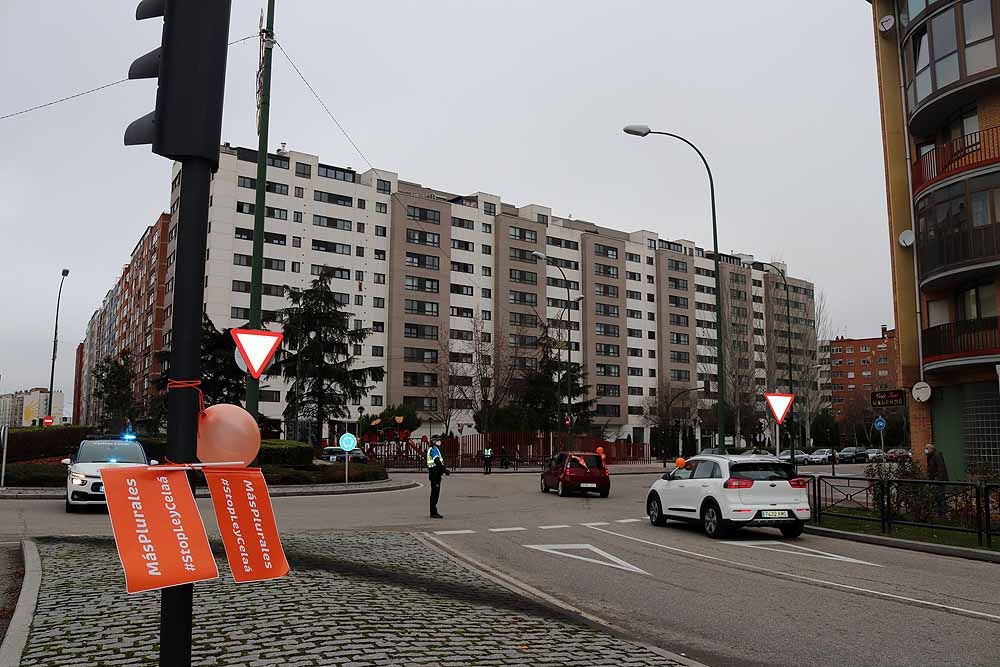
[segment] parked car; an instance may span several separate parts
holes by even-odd
[[[748,449],[738,453],[743,456],[773,456],[773,453],[763,449]]]
[[[898,449],[891,449],[886,452],[886,460],[890,462],[899,462],[912,460],[912,452],[909,450],[896,448]]]
[[[540,488],[543,493],[547,493],[550,489],[556,489],[561,498],[572,492],[580,492],[585,494],[589,492],[599,493],[602,498],[608,497],[610,492],[610,476],[601,456],[592,452],[561,452],[548,462],[541,474]]]
[[[874,448],[870,448],[864,451],[868,462],[886,462],[886,454],[879,449]]]
[[[808,462],[812,464],[830,464],[834,457],[834,450],[830,449],[817,449],[808,455]]]
[[[323,449],[323,459],[332,463],[339,463],[345,461],[346,453],[341,447],[327,447]],[[350,452],[350,463],[356,463],[367,464],[369,461],[367,456],[359,449],[355,449]]]
[[[810,517],[807,479],[794,476],[792,466],[773,457],[699,455],[688,460],[685,466],[665,474],[651,486],[647,495],[647,515],[654,526],[663,526],[668,519],[701,523],[707,535],[713,538],[724,538],[732,529],[748,526],[778,527],[785,537],[794,538],[802,534],[804,524]]]
[[[118,439],[112,438],[97,440],[90,439],[82,441],[73,459],[63,459],[62,463],[68,466],[66,486],[65,511],[71,513],[82,507],[93,506],[106,506],[106,498],[100,472],[104,468],[144,467],[149,464],[156,465],[157,461],[149,461],[141,444],[133,436],[129,439],[124,438]]]
[[[867,462],[867,457],[865,448],[859,447],[845,447],[837,453],[837,463],[862,463]]]
[[[798,465],[803,465],[809,463],[809,455],[801,450],[795,450],[795,463]],[[790,450],[784,450],[778,455],[777,459],[784,461],[790,461],[791,457]]]

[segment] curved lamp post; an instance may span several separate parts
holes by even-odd
[[[69,269],[63,268],[61,274],[61,278],[58,292],[53,341],[53,348],[50,372],[50,378],[48,398],[49,403],[47,413],[48,415],[52,415],[54,398],[53,394],[54,386],[54,372],[57,353],[58,329],[58,324],[62,290],[65,279],[69,274]]]
[[[708,174],[710,189],[712,217],[714,264],[716,288],[717,320],[718,368],[719,394],[717,400],[717,408],[719,427],[719,446],[725,453],[725,412],[724,405],[726,398],[725,359],[723,336],[728,335],[724,325],[726,319],[722,302],[721,274],[720,270],[715,191],[714,180],[710,167],[703,153],[690,141],[679,135],[666,132],[654,131],[645,125],[628,125],[623,128],[624,133],[634,136],[645,137],[650,134],[661,135],[677,139],[691,147],[701,159]]]

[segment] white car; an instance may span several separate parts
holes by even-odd
[[[793,538],[802,534],[804,524],[810,517],[807,479],[795,477],[791,465],[774,457],[709,455],[699,455],[688,460],[685,466],[664,475],[650,487],[647,498],[647,513],[652,525],[661,526],[669,519],[702,523],[706,534],[714,538],[725,537],[732,529],[747,526],[779,527],[784,537]]]
[[[100,473],[101,468],[137,467],[155,465],[157,461],[148,461],[144,450],[138,441],[125,439],[105,439],[103,440],[84,440],[80,445],[74,459],[63,459],[62,463],[69,466],[66,488],[66,512],[73,512],[79,507],[107,505]]]

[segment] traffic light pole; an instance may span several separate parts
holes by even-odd
[[[201,377],[201,356],[200,349],[210,177],[212,166],[207,159],[189,158],[183,162],[175,260],[172,341],[169,374],[170,380],[195,380]],[[163,589],[161,599],[159,659],[161,667],[189,667],[191,663],[193,584],[184,584]],[[191,390],[168,391],[168,411],[166,460],[176,463],[195,462],[199,411],[199,393]]]
[[[269,105],[273,43],[273,31],[275,0],[268,0],[267,19],[266,28],[261,29],[262,51],[262,63],[259,83],[258,142],[254,228],[251,271],[249,329],[262,329],[262,272],[264,233],[264,221],[266,209],[266,189],[269,119]],[[247,373],[246,398],[246,409],[256,418],[258,417],[259,397],[259,381]]]

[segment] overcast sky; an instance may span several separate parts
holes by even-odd
[[[689,2],[678,0],[430,0],[363,2],[277,0],[276,36],[373,164],[429,186],[457,192],[489,191],[516,205],[539,203],[563,214],[626,230],[649,229],[667,238],[688,238],[710,248],[711,232],[707,179],[698,157],[684,145],[662,137],[636,139],[620,132],[630,122],[684,135],[701,147],[715,171],[721,249],[787,261],[791,274],[812,280],[827,297],[835,333],[870,337],[892,319],[884,179],[870,5],[862,0],[792,0]],[[118,275],[140,234],[168,205],[170,164],[144,147],[124,148],[121,135],[130,121],[153,109],[155,82],[134,81],[46,109],[0,121],[0,374],[0,393],[48,383],[54,310],[61,268],[71,269],[63,294],[56,384],[70,404],[75,346],[82,340],[88,319]],[[132,0],[45,3],[34,0],[1,1],[0,115],[123,78],[132,60],[159,44],[161,21],[135,22]],[[325,161],[362,170],[365,165],[276,49],[271,112],[271,150],[282,142]],[[258,46],[251,40],[230,48],[223,141],[255,148],[255,74]],[[256,33],[262,1],[234,0],[230,40]]]

